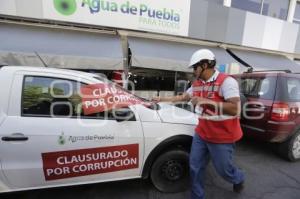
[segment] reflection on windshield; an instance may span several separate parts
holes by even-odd
[[[159,110],[160,108],[160,106],[156,103],[141,97],[134,94],[129,91],[116,83],[109,80],[100,76],[95,76],[94,78],[101,81],[101,83],[104,83],[107,87],[112,88],[112,89],[125,94],[132,97],[129,98],[135,99],[136,101],[140,101],[143,103],[138,103],[150,109],[155,110]]]

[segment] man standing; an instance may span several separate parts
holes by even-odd
[[[189,68],[193,68],[196,79],[187,92],[181,95],[170,97],[156,97],[153,101],[170,101],[174,102],[191,100],[196,109],[199,114],[199,122],[195,130],[195,134],[193,139],[190,156],[190,171],[192,186],[192,199],[204,199],[204,180],[205,170],[210,158],[217,172],[221,176],[227,181],[233,184],[233,191],[240,193],[244,186],[244,173],[233,164],[233,155],[235,144],[242,136],[242,132],[239,121],[240,107],[240,100],[238,84],[234,78],[221,73],[215,69],[216,61],[215,56],[210,50],[204,49],[200,49],[193,54],[190,60]]]

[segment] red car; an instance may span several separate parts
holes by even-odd
[[[290,161],[295,161],[300,159],[300,74],[291,73],[290,71],[264,71],[259,72],[251,72],[235,75],[233,76],[239,81],[241,96],[245,98],[245,99],[242,105],[241,124],[244,132],[246,136],[261,140],[275,143],[279,143],[276,148],[277,148],[279,153]]]

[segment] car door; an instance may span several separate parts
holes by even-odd
[[[137,115],[134,121],[117,121],[111,117],[101,117],[108,114],[102,113],[98,115],[86,116],[81,114],[79,88],[84,84],[92,84],[91,80],[80,79],[80,83],[75,77],[59,74],[52,74],[32,72],[20,72],[15,75],[9,106],[8,116],[0,128],[1,141],[0,148],[0,155],[3,171],[11,188],[25,188],[49,186],[56,186],[64,184],[74,184],[98,181],[105,181],[120,178],[136,177],[140,174],[141,157],[143,149],[142,129]],[[128,137],[127,142],[120,142],[119,137]]]

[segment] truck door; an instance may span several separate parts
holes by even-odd
[[[118,178],[128,178],[140,175],[143,147],[142,129],[137,115],[133,121],[118,121],[108,112],[90,115],[83,115],[81,107],[80,87],[84,84],[89,84],[91,80],[77,82],[75,77],[57,74],[30,72],[21,72],[15,75],[14,82],[12,86],[13,90],[9,104],[8,116],[2,125],[0,131],[1,140],[0,153],[3,171],[11,186],[17,188],[41,187],[46,186],[112,180]],[[125,137],[127,142],[120,142],[120,138]]]

